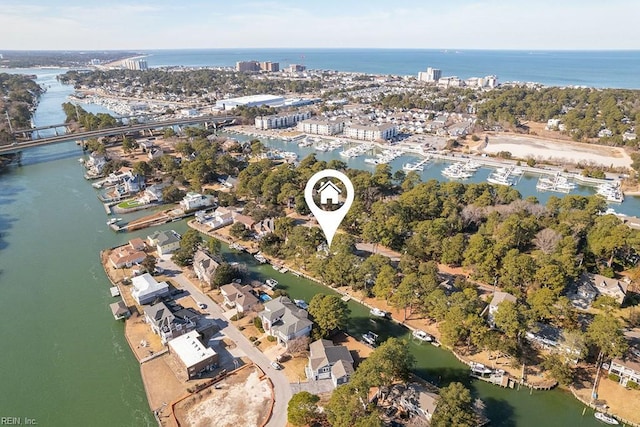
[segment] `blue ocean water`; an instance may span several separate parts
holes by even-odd
[[[147,61],[150,67],[173,66],[224,66],[233,67],[237,61],[250,60],[279,62],[282,68],[292,63],[304,65],[311,69],[332,70],[378,74],[415,75],[429,67],[442,69],[443,76],[456,76],[463,78],[497,75],[500,82],[514,81],[527,82],[536,82],[552,86],[576,85],[600,88],[617,88],[640,89],[640,50],[626,51],[528,51],[506,50],[441,50],[419,49],[194,49],[190,50],[154,50],[144,51],[148,56]]]

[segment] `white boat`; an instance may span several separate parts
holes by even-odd
[[[514,183],[509,177],[509,173],[508,171],[504,172],[499,172],[499,170],[497,171],[492,173],[488,176],[487,181],[488,182],[494,184],[510,186],[514,185]]]
[[[297,307],[301,309],[306,310],[308,309],[308,305],[304,300],[298,299],[293,299],[294,303]]]
[[[420,330],[415,330],[412,332],[412,336],[417,339],[423,341],[427,342],[431,342],[434,338],[429,334],[424,331]]]
[[[515,175],[518,176],[523,175],[524,172],[522,168],[519,167],[515,167],[510,170],[511,175]]]
[[[463,164],[463,169],[467,171],[472,171],[474,172],[478,170],[481,166],[481,164],[472,160],[471,160]]]
[[[378,335],[370,331],[365,334],[362,335],[362,338],[365,343],[371,346],[375,346],[377,343]]]
[[[373,308],[370,310],[370,314],[377,317],[385,317],[389,316],[389,313],[385,311],[381,310],[377,308]]]
[[[485,365],[479,363],[471,362],[470,366],[472,374],[479,375],[487,375],[493,373],[494,370],[485,366]]]
[[[606,414],[599,412],[594,412],[594,417],[600,421],[610,425],[619,425],[619,422],[614,418]]]
[[[471,177],[474,173],[464,170],[463,164],[459,163],[455,163],[442,170],[441,174],[446,177],[453,179],[466,179]]]
[[[324,152],[329,151],[329,145],[325,143],[320,143],[314,147],[315,149],[315,150]]]
[[[424,170],[424,166],[423,165],[410,163],[405,163],[402,168],[405,171],[422,171]]]
[[[278,285],[278,281],[274,279],[270,278],[265,281],[265,282],[268,287],[272,289],[276,287]]]
[[[622,203],[624,200],[624,195],[620,189],[618,185],[610,184],[606,183],[599,186],[597,190],[597,194],[605,198],[606,202]]]
[[[262,264],[263,264],[267,262],[267,259],[260,253],[258,253],[254,255],[254,257],[255,259]]]
[[[107,225],[111,225],[115,224],[120,221],[122,221],[122,218],[112,218],[107,221]]]
[[[365,163],[370,164],[376,165],[381,164],[379,158],[365,158],[364,161]]]

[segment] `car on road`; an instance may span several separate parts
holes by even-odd
[[[274,369],[278,370],[281,370],[283,367],[278,362],[274,361],[272,363],[271,361],[271,365]]]
[[[200,302],[197,304],[200,309],[206,309],[207,307],[208,306],[204,303]]]

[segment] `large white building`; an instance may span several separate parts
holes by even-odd
[[[218,354],[212,349],[203,345],[199,338],[199,333],[195,330],[168,341],[170,353],[176,356],[184,371],[189,379],[196,378],[201,372],[211,370],[218,364]]]
[[[229,98],[216,101],[216,108],[226,110],[230,110],[239,106],[245,106],[249,107],[256,106],[270,106],[275,107],[282,106],[285,101],[284,97],[266,94],[261,94],[257,95],[253,95],[234,98]]]
[[[259,116],[255,118],[255,127],[258,129],[267,129],[282,128],[292,126],[303,120],[309,119],[311,116],[311,111],[305,112],[298,112],[287,114],[264,116]]]
[[[389,140],[398,134],[398,127],[392,123],[387,123],[378,125],[372,124],[368,125],[360,124],[354,124],[349,126],[344,129],[344,133],[346,137],[356,139],[370,141],[374,141]]]
[[[133,70],[139,70],[143,71],[148,69],[148,65],[146,60],[142,59],[128,59],[124,61],[123,60],[123,64],[126,69]]]
[[[147,304],[153,301],[157,298],[169,294],[168,284],[164,281],[162,282],[158,282],[148,273],[142,274],[144,275],[137,276],[132,279],[132,283],[133,289],[131,294],[138,304]]]
[[[340,133],[344,130],[345,124],[343,121],[322,120],[314,119],[307,119],[299,122],[297,126],[297,130],[306,133],[322,135],[334,135]]]
[[[440,79],[442,75],[442,71],[440,69],[436,69],[431,67],[428,67],[426,71],[427,72],[419,72],[418,75],[418,81],[432,82],[436,82]]]

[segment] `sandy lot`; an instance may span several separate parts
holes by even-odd
[[[488,145],[480,151],[487,153],[495,154],[501,151],[507,151],[517,158],[525,159],[531,157],[540,160],[549,160],[575,164],[580,162],[597,164],[602,166],[625,167],[630,167],[632,161],[628,154],[621,148],[574,142],[570,141],[548,140],[531,137],[512,135],[489,135]]]
[[[253,366],[248,366],[225,378],[216,384],[217,387],[210,387],[178,403],[175,408],[177,417],[180,425],[191,426],[246,427],[253,427],[262,425],[268,418],[272,404],[272,389],[270,383],[259,369]]]

